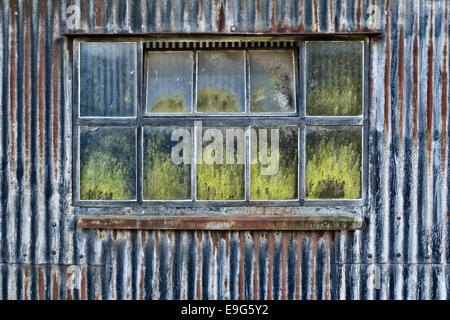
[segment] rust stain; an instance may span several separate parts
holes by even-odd
[[[341,9],[341,17],[345,17],[342,25],[341,31],[344,32],[346,31],[346,6],[342,6]]]
[[[204,8],[204,0],[200,0],[199,3],[199,19],[200,21],[204,21],[205,17],[204,16],[205,13]],[[171,10],[174,10],[175,6],[171,5]],[[175,31],[175,29],[173,28],[170,29],[173,31]],[[173,22],[172,20],[172,24],[173,26]]]
[[[276,15],[275,9],[275,5],[274,1],[271,1],[270,6],[271,4],[271,26],[272,28],[275,27],[276,24],[275,19],[275,13]]]
[[[87,282],[86,267],[83,267],[81,275],[81,300],[87,300]]]
[[[442,86],[441,103],[442,107],[441,111],[442,127],[442,166],[445,168],[447,145],[447,112],[448,114],[447,95],[448,95],[447,88],[448,83],[447,76],[447,53],[448,37],[445,37],[443,52],[443,68],[441,82],[442,80]],[[446,1],[445,16],[446,18],[448,15],[448,1]],[[445,30],[444,34],[448,35],[448,24],[445,25]]]
[[[82,20],[81,22],[83,31],[87,32],[89,31],[88,28],[87,18],[88,16],[88,2],[83,2],[81,3],[82,9]]]
[[[68,288],[67,287],[66,295],[66,299],[69,300],[73,300],[72,290]]]
[[[127,277],[127,281],[126,292],[127,290],[126,296],[127,300],[129,300],[131,296],[130,287],[131,289],[131,277],[129,276]],[[169,272],[169,276],[171,273],[172,272]]]
[[[289,242],[288,241],[288,236],[286,232],[285,231],[282,235],[282,299],[285,300],[287,299],[287,267],[288,269],[287,262],[287,251]]]
[[[224,31],[225,21],[225,17],[223,4],[221,2],[218,15],[216,21],[216,26],[217,32],[222,32]]]
[[[330,298],[330,262],[331,264],[330,253],[331,235],[328,231],[325,236],[326,236],[326,266],[325,285],[325,300],[329,300]]]
[[[27,263],[24,267],[25,271],[24,284],[24,298],[25,300],[29,300],[29,294],[30,288],[29,284],[30,278],[30,265],[28,264]]]
[[[433,42],[433,26],[432,21],[430,25],[429,36],[429,41],[427,55],[428,68],[427,77],[427,142],[428,164],[431,160],[432,136],[433,104],[433,53],[434,49]],[[431,9],[430,16],[433,17],[433,2],[430,3]]]
[[[318,8],[318,2],[314,2],[313,8],[314,6],[313,13],[313,29],[316,33],[317,32],[319,31],[319,27]]]
[[[361,10],[362,3],[361,5],[361,0],[358,0],[357,7],[356,15],[357,25],[357,31],[360,31],[361,29],[361,14],[362,8]]]
[[[15,158],[16,154],[15,145],[15,102],[16,92],[15,94],[16,86],[16,62],[15,58],[16,50],[16,41],[15,37],[16,33],[16,14],[15,16],[16,8],[16,2],[12,0],[11,5],[11,16],[10,35],[11,35],[10,54],[10,108],[11,142],[11,153],[10,157],[11,169],[15,167]]]
[[[227,261],[229,261],[230,247],[230,232],[223,232],[222,235],[225,241],[226,255]],[[224,283],[224,292],[227,292],[228,290],[229,284],[228,277],[226,277]]]
[[[256,28],[257,30],[261,30],[261,5],[260,0],[257,0],[256,3],[256,14],[255,12],[256,18]]]
[[[245,277],[244,269],[245,253],[245,236],[244,232],[239,232],[240,250],[239,271],[239,298],[240,300],[244,299],[244,291],[245,281],[244,283]]]
[[[52,299],[54,300],[58,300],[59,298],[59,285],[57,273],[54,270],[53,275],[53,290]]]
[[[311,238],[311,245],[312,243],[311,252],[311,294],[310,299],[314,301],[315,295],[315,263],[317,247],[318,237],[319,239],[318,233],[308,233]]]
[[[385,57],[386,61],[385,61],[384,84],[384,126],[386,131],[389,132],[389,114],[390,92],[390,38],[389,15],[388,11],[390,6],[390,2],[391,1],[387,0],[386,5],[386,9],[387,15],[386,13],[385,32],[386,41],[385,48]]]
[[[45,282],[44,273],[41,266],[40,268],[39,266],[38,277],[38,300],[44,300],[45,298]]]
[[[404,97],[404,30],[403,25],[400,30],[399,42],[398,65],[398,82],[399,86],[398,91],[399,96],[398,100],[399,108],[399,121],[400,139],[403,140],[403,131]]]
[[[96,10],[96,26],[100,32],[102,25],[102,17],[103,5],[103,1],[97,1],[96,7],[95,12]]]
[[[69,59],[69,66],[72,72],[73,68],[73,39],[69,39],[67,42],[67,48]]]
[[[97,276],[97,288],[100,288],[97,291],[95,298],[95,300],[100,300],[101,296],[101,277],[99,276]]]
[[[305,31],[304,22],[304,4],[303,0],[301,0],[299,6],[299,23],[300,21],[299,28],[300,32],[304,32]]]

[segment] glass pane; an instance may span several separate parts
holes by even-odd
[[[198,53],[198,77],[197,112],[218,112],[222,113],[225,112],[232,113],[243,112],[245,104],[245,74],[244,51],[206,51]]]
[[[132,43],[119,43],[82,43],[80,51],[80,116],[135,116],[136,77],[136,46]]]
[[[154,113],[171,113],[190,112],[192,99],[193,59],[193,52],[151,52],[148,57],[147,88],[147,112]]]
[[[244,181],[245,159],[245,132],[243,128],[226,127],[228,128],[210,128],[196,129],[203,134],[199,138],[202,142],[197,149],[197,199],[202,200],[243,200],[245,187]]]
[[[307,127],[306,144],[306,152],[305,193],[307,199],[356,199],[361,197],[361,174],[362,140],[362,132],[361,127],[333,127],[335,126],[323,127],[314,126],[312,127]]]
[[[188,127],[148,127],[144,129],[144,163],[143,198],[146,200],[166,200],[189,199],[191,196],[191,172],[192,146],[191,129]]]
[[[349,116],[362,114],[362,42],[307,42],[306,47],[306,64],[307,92],[306,109],[307,115],[320,116]]]
[[[249,51],[250,61],[250,77],[251,87],[250,108],[251,112],[291,112],[295,111],[294,55],[294,51],[290,50],[267,51]]]
[[[122,127],[80,127],[80,200],[131,200],[136,198],[135,175],[136,164],[135,129]]]
[[[252,127],[251,136],[251,163],[250,194],[251,200],[284,200],[297,198],[298,174],[298,128],[294,126],[280,126],[278,127],[259,126]]]

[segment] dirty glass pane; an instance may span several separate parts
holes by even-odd
[[[109,117],[120,116],[135,116],[136,82],[136,46],[132,43],[96,43],[82,43],[80,47],[80,116],[105,116]]]
[[[144,200],[168,200],[189,199],[191,196],[191,176],[192,142],[191,127],[146,127],[144,130],[144,141],[143,196]]]
[[[324,127],[313,126],[307,127],[306,146],[305,194],[307,199],[356,199],[361,197],[361,172],[362,132],[361,127],[323,126]]]
[[[318,116],[350,116],[362,114],[362,42],[307,42],[306,47],[306,69],[307,92],[306,109],[307,115]]]
[[[202,141],[197,148],[197,199],[202,200],[240,200],[244,199],[244,195],[245,185],[244,181],[245,159],[245,133],[244,128],[230,127],[225,128],[204,128],[201,130],[202,134]]]
[[[198,53],[198,76],[197,109],[198,112],[211,112],[230,113],[243,112],[245,104],[245,74],[244,51],[204,51]]]
[[[192,102],[193,52],[151,52],[148,57],[147,88],[147,112],[152,113],[171,113],[190,112]]]
[[[294,67],[294,52],[291,50],[261,51],[249,51],[250,63],[250,108],[251,112],[291,112],[295,111],[295,96]]]
[[[80,127],[80,200],[131,200],[136,198],[136,190],[135,177],[136,162],[135,129],[126,127]]]
[[[250,188],[250,196],[251,200],[284,200],[297,198],[298,174],[298,128],[295,126],[257,126],[252,128],[251,133],[251,165]]]

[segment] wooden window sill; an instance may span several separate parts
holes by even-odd
[[[341,210],[331,209],[329,215],[323,214],[327,209],[322,207],[322,213],[317,215],[231,215],[227,216],[223,215],[210,216],[200,215],[167,216],[143,215],[121,215],[117,214],[111,215],[84,215],[77,218],[77,227],[85,229],[106,229],[139,230],[276,230],[283,231],[306,230],[354,230],[363,229],[364,223],[360,208],[351,210]]]

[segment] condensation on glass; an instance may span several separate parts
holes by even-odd
[[[197,102],[197,111],[207,113],[237,113],[245,111],[245,62],[244,49],[237,51],[202,51],[198,52],[198,79]]]
[[[273,50],[269,51],[253,50],[249,50],[250,70],[250,112],[295,112],[295,85],[294,76],[295,72],[294,55],[294,50]]]
[[[192,108],[193,80],[193,52],[188,51],[186,52],[180,51],[176,52],[155,51],[148,53],[147,68],[147,113],[182,113],[191,112]]]
[[[80,200],[136,200],[136,148],[135,129],[126,127],[103,127],[81,126],[79,131],[80,151]]]
[[[356,199],[361,197],[362,174],[361,170],[362,146],[362,130],[361,126],[308,126],[306,130],[306,157],[305,180],[305,195],[306,199]]]
[[[136,63],[136,44],[130,43],[85,42],[80,44],[80,70],[79,72],[80,80],[79,84],[80,88],[79,109],[81,117],[96,117],[100,116],[109,117],[130,117],[135,116],[136,92],[136,80],[137,76]]]
[[[363,74],[363,42],[359,41],[310,41],[306,43],[306,111],[307,115],[316,116],[354,116],[362,114]]]

